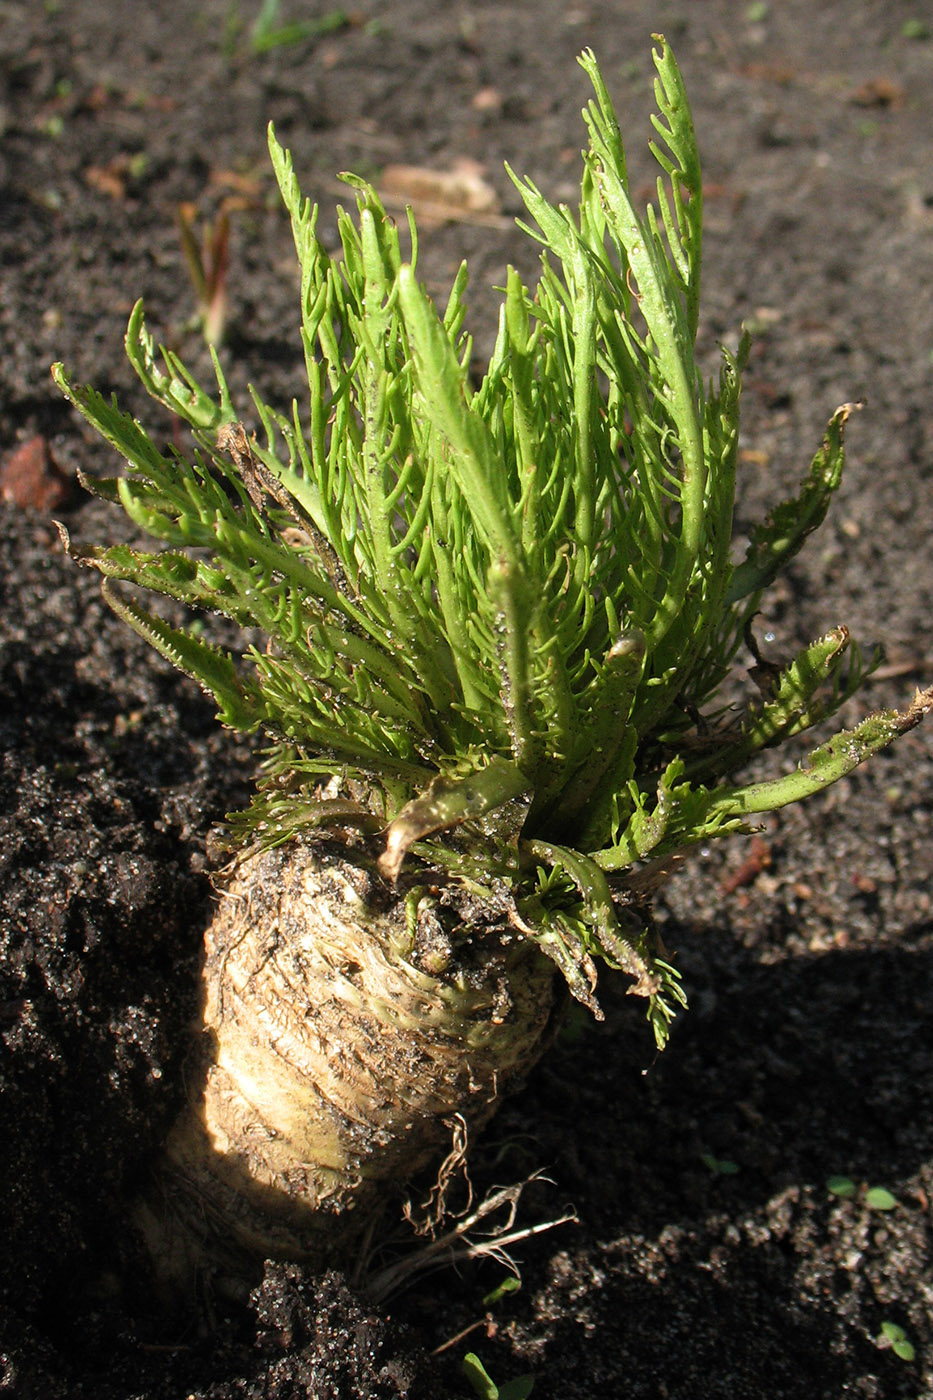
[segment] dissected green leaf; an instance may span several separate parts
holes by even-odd
[[[838,408],[829,423],[824,441],[797,496],[774,508],[765,522],[753,528],[745,560],[734,570],[727,596],[727,602],[734,602],[758,593],[772,582],[780,570],[799,550],[807,537],[823,522],[832,496],[841,482],[845,459],[844,434],[848,417],[862,405],[849,403]]]
[[[744,787],[719,790],[710,804],[710,815],[728,819],[776,809],[817,793],[849,773],[866,759],[918,724],[933,707],[933,687],[918,693],[904,712],[889,710],[870,715],[853,729],[840,732],[811,752],[804,765],[784,776]]]
[[[174,627],[128,600],[120,598],[105,582],[103,586],[104,597],[114,611],[177,668],[194,679],[218,703],[218,718],[229,727],[249,731],[258,727],[265,717],[262,699],[258,691],[242,682],[231,657],[219,648],[185,630]]]
[[[746,712],[731,745],[723,734],[709,740],[710,754],[705,758],[702,751],[688,763],[689,776],[693,782],[706,771],[721,772],[739,768],[757,752],[802,732],[834,714],[858,687],[864,675],[858,654],[843,684],[831,684],[840,673],[849,651],[850,641],[847,629],[839,627],[804,648],[790,665],[778,671],[767,691],[767,697]]]

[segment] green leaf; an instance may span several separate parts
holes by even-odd
[[[498,1400],[499,1394],[499,1389],[492,1381],[479,1358],[475,1353],[469,1353],[463,1358],[462,1369],[466,1378],[470,1383],[476,1395],[482,1400]]]
[[[574,777],[565,779],[559,798],[561,819],[569,828],[572,823],[583,824],[577,844],[590,846],[603,842],[607,834],[607,800],[632,780],[636,733],[629,723],[639,682],[642,678],[647,650],[646,638],[639,628],[628,628],[618,634],[605,655],[594,679],[580,698],[581,718],[567,764]]]
[[[832,496],[841,482],[845,460],[844,434],[848,417],[862,405],[849,403],[838,408],[829,423],[823,445],[813,460],[810,471],[798,495],[774,508],[764,523],[753,528],[744,562],[734,569],[726,600],[729,604],[756,594],[772,582],[778,573],[801,548],[805,540],[824,520]]]
[[[219,393],[219,403],[214,401],[201,387],[176,355],[164,348],[160,353],[163,369],[159,365],[153,340],[146,330],[143,301],[139,299],[133,308],[125,337],[125,346],[128,359],[150,395],[194,428],[214,431],[223,424],[234,422],[236,418],[216,350],[210,346],[210,351]]]
[[[197,681],[202,688],[214,697],[218,705],[218,718],[229,727],[251,732],[261,724],[265,716],[265,707],[257,688],[241,680],[229,654],[203,640],[192,633],[172,626],[128,600],[122,599],[104,582],[102,589],[107,604],[126,622],[177,668]]]
[[[522,1281],[514,1275],[508,1275],[497,1287],[483,1297],[483,1307],[492,1306],[500,1301],[506,1296],[520,1290]]]
[[[54,382],[70,401],[107,441],[126,459],[130,466],[144,475],[157,474],[162,465],[162,457],[140,424],[129,415],[118,410],[115,399],[109,402],[90,386],[78,386],[71,381],[60,363],[55,363],[51,371]]]
[[[689,104],[681,75],[667,43],[661,38],[660,47],[652,53],[658,76],[654,89],[659,112],[650,119],[663,144],[649,142],[650,150],[669,178],[669,196],[660,178],[657,185],[658,198],[671,257],[677,270],[685,302],[690,342],[696,338],[699,309],[700,275],[702,252],[702,182],[700,162]]]
[[[886,1341],[897,1356],[904,1361],[913,1361],[916,1356],[916,1351],[913,1345],[908,1339],[905,1330],[899,1325],[887,1320],[881,1323],[881,1336]]]
[[[649,856],[660,859],[697,842],[742,829],[742,819],[722,802],[718,791],[694,786],[682,780],[684,768],[683,759],[673,759],[660,776],[655,793],[632,782],[623,808],[628,819],[618,832],[613,844],[591,853],[592,861],[606,871],[622,870]]]
[[[534,1383],[533,1376],[524,1376],[510,1381],[501,1386],[496,1386],[489,1376],[478,1356],[474,1353],[467,1353],[462,1363],[462,1370],[477,1396],[484,1400],[526,1400],[531,1395]]]
[[[741,1169],[737,1163],[729,1159],[721,1159],[710,1153],[703,1153],[700,1160],[714,1176],[729,1176],[738,1174]]]
[[[828,697],[819,694],[839,671],[849,648],[848,630],[840,626],[802,650],[791,664],[779,672],[771,684],[769,698],[749,711],[742,723],[739,735],[734,742],[716,745],[712,754],[705,762],[702,755],[688,764],[687,770],[694,781],[708,770],[727,771],[740,768],[757,752],[806,730],[835,712],[857,686],[863,674],[857,665],[852,675],[852,684],[839,687]]]
[[[585,908],[587,925],[592,931],[596,946],[603,955],[636,979],[635,991],[649,996],[654,989],[649,966],[638,945],[638,936],[643,932],[639,926],[635,938],[623,930],[605,875],[596,863],[565,847],[538,839],[530,839],[525,842],[525,848],[531,857],[549,867],[565,871],[579,891]]]
[[[498,1389],[499,1400],[527,1400],[534,1388],[534,1378],[530,1375],[525,1375],[507,1382]]]
[[[346,26],[349,22],[346,12],[339,9],[326,13],[319,18],[297,21],[282,25],[277,24],[280,7],[279,0],[264,0],[260,10],[250,29],[248,44],[250,53],[257,56],[279,47],[297,45],[317,36],[333,32]]]
[[[410,266],[402,266],[398,273],[397,294],[413,356],[416,390],[422,413],[449,447],[447,462],[464,497],[470,501],[474,522],[494,557],[499,556],[514,568],[519,559],[507,507],[504,474],[497,470],[492,442],[483,420],[468,406],[465,373],[431,302]]]
[[[518,766],[494,755],[487,765],[463,777],[438,776],[427,791],[407,804],[390,825],[386,834],[385,850],[379,861],[380,870],[389,880],[396,880],[406,853],[414,843],[430,833],[448,829],[465,821],[478,819],[491,810],[518,799],[528,791],[528,779]]]
[[[874,1187],[867,1191],[865,1197],[866,1204],[873,1209],[884,1212],[895,1209],[899,1203],[890,1191],[882,1187]]]
[[[865,760],[917,725],[925,714],[933,708],[933,687],[918,693],[905,711],[886,710],[870,715],[853,729],[841,731],[809,754],[805,765],[784,776],[741,788],[723,789],[715,794],[709,805],[709,816],[728,820],[756,813],[774,810],[821,791],[850,772]]]
[[[826,1180],[826,1188],[832,1195],[840,1199],[850,1199],[856,1194],[856,1184],[850,1177],[835,1175]]]

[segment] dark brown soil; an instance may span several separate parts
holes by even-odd
[[[817,802],[767,821],[753,862],[740,841],[702,857],[672,883],[662,913],[693,1004],[663,1059],[655,1059],[638,1007],[610,987],[606,1025],[575,1021],[475,1156],[478,1188],[544,1167],[555,1185],[529,1193],[519,1219],[529,1227],[574,1203],[581,1222],[518,1244],[522,1291],[485,1303],[506,1272],[494,1262],[444,1271],[376,1309],[339,1279],[271,1265],[250,1307],[172,1321],[161,1316],[123,1205],[176,1111],[202,932],[211,898],[205,840],[211,825],[244,798],[253,756],[215,728],[209,705],[109,614],[92,580],[63,557],[49,511],[86,544],[125,536],[119,513],[53,489],[38,507],[2,505],[3,616],[0,625],[0,799],[3,1258],[0,1391],[24,1398],[465,1397],[461,1356],[474,1348],[498,1382],[531,1371],[538,1395],[804,1400],[933,1396],[933,919],[931,897],[931,724]],[[246,382],[283,407],[302,389],[295,266],[265,153],[265,122],[273,118],[332,239],[336,171],[376,176],[390,162],[449,170],[459,156],[481,161],[506,217],[455,221],[422,233],[421,271],[439,293],[464,254],[473,268],[471,312],[480,357],[489,350],[506,262],[533,276],[537,252],[510,222],[518,204],[501,166],[504,157],[552,195],[573,199],[586,83],[573,55],[592,44],[617,99],[637,172],[645,168],[652,29],[669,35],[687,78],[706,164],[708,243],[703,341],[710,358],[745,318],[758,329],[746,396],[741,517],[751,518],[799,477],[836,405],[864,397],[869,407],[852,423],[850,472],[831,522],[794,566],[767,613],[778,657],[838,621],[887,646],[889,666],[851,710],[903,703],[931,671],[931,326],[933,322],[933,40],[921,0],[786,0],[761,6],[717,0],[355,3],[349,22],[322,38],[251,56],[244,35],[228,43],[237,3],[4,3],[0,4],[0,452],[42,435],[62,471],[114,466],[49,384],[53,358],[163,427],[122,360],[121,336],[132,301],[145,295],[153,329],[205,369],[174,219],[182,200],[208,215],[232,194],[231,331],[223,361],[247,417]],[[884,1321],[901,1325],[917,1350],[908,1362],[877,1343]],[[841,1172],[858,1185],[852,1200],[833,1198],[825,1181]],[[898,1203],[885,1213],[866,1202],[866,1186],[886,1186]],[[327,13],[320,3],[282,7],[287,19]]]

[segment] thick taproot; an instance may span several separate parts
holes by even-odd
[[[474,1132],[490,1118],[503,1094],[528,1072],[548,1042],[555,1001],[553,965],[504,923],[447,931],[435,912],[428,913],[412,944],[402,902],[387,898],[385,886],[345,858],[326,858],[311,845],[297,844],[248,858],[238,867],[205,937],[204,1006],[188,1080],[189,1102],[170,1134],[156,1191],[143,1202],[138,1215],[163,1276],[180,1282],[206,1268],[224,1275],[251,1257],[305,1258],[322,1265],[346,1257],[383,1205],[405,1182],[449,1148],[455,1114]]]

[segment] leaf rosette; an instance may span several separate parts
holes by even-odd
[[[842,476],[848,404],[835,413],[799,491],[752,531],[744,560],[732,557],[740,392],[749,339],[723,354],[717,381],[704,383],[696,358],[702,252],[702,186],[699,156],[683,82],[666,41],[657,41],[653,153],[658,169],[655,203],[635,208],[617,118],[592,52],[580,57],[595,92],[583,114],[588,133],[578,209],[552,205],[533,183],[510,174],[527,210],[527,231],[543,245],[541,277],[534,293],[509,269],[491,362],[475,385],[465,324],[466,265],[439,313],[417,278],[418,231],[409,216],[410,256],[372,186],[350,175],[357,213],[338,212],[339,252],[329,254],[317,232],[318,209],[302,197],[290,158],[269,130],[270,151],[301,264],[301,325],[309,398],[284,415],[252,393],[253,434],[240,425],[215,351],[216,392],[204,391],[173,352],[156,349],[137,304],[126,335],[127,355],[149,393],[191,428],[193,451],[163,450],[137,421],[54,367],[66,395],[127,461],[126,476],[84,482],[165,547],[150,553],[121,544],[73,555],[104,575],[107,601],[142,635],[215,698],[222,723],[270,738],[254,804],[233,821],[237,833],[271,847],[302,831],[352,824],[383,830],[380,869],[392,881],[434,868],[497,899],[508,888],[511,924],[558,962],[574,995],[595,1009],[596,959],[631,974],[661,1044],[682,991],[651,926],[645,895],[666,863],[695,843],[748,828],[751,816],[823,789],[919,720],[933,702],[927,690],[905,711],[876,714],[820,744],[794,772],[741,787],[726,780],[757,753],[834,716],[869,669],[838,627],[777,670],[745,713],[726,711],[723,699],[764,590],[822,520]],[[194,625],[173,625],[110,582],[131,581],[199,612],[218,612],[266,641],[229,654]],[[336,774],[345,796],[321,797],[321,785]]]

